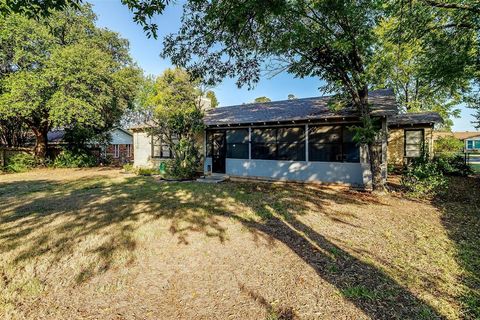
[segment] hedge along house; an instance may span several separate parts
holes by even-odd
[[[205,137],[205,151],[204,174],[225,174],[230,176],[293,181],[347,184],[367,188],[371,186],[371,172],[366,146],[359,146],[353,140],[353,132],[348,128],[360,123],[360,116],[354,107],[347,107],[335,112],[329,107],[330,97],[317,97],[264,103],[257,103],[218,108],[207,111],[205,119],[206,128]],[[398,118],[398,110],[393,91],[386,89],[371,91],[368,98],[371,105],[371,116],[380,120],[384,138],[382,145],[382,171],[385,178],[388,153],[387,142],[389,120]],[[414,119],[424,114],[417,114]]]

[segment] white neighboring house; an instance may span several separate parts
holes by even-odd
[[[133,163],[134,167],[143,168],[155,168],[159,166],[161,162],[171,158],[171,153],[167,144],[159,137],[155,137],[148,134],[147,129],[152,126],[148,124],[142,124],[129,128],[133,133],[133,142],[134,154]],[[209,98],[201,97],[200,99],[200,103],[202,110],[206,111],[211,108],[211,102]]]

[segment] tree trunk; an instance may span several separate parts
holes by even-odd
[[[367,149],[371,173],[372,175],[372,187],[374,191],[384,191],[385,187],[382,172],[382,146],[383,132],[381,131],[376,133],[375,138],[367,144]],[[360,112],[361,116],[365,119],[364,125],[372,121],[370,113],[370,108],[368,102],[368,90],[366,86],[359,90],[358,89],[358,93],[360,101]]]
[[[41,164],[45,163],[47,153],[48,141],[48,127],[45,127],[41,128],[31,128],[34,133],[36,140],[34,151],[35,156]]]

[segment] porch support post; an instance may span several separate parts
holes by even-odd
[[[308,146],[309,132],[309,126],[307,123],[305,126],[305,158],[306,163],[307,162],[309,162],[309,150]]]
[[[251,160],[251,128],[249,125],[248,130],[248,143],[249,141],[248,146],[248,159]]]

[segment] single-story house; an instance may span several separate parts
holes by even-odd
[[[127,130],[120,127],[115,127],[110,132],[111,139],[108,145],[104,146],[100,146],[100,152],[103,157],[109,160],[109,163],[116,165],[121,165],[132,162],[134,157],[133,154],[133,135]],[[48,142],[50,146],[57,146],[57,153],[61,151],[60,147],[67,145],[64,138],[65,134],[65,130],[61,129],[55,129],[47,133]],[[92,143],[91,147],[99,148],[98,143]]]
[[[132,162],[134,158],[133,143],[133,134],[127,130],[119,127],[116,127],[110,131],[111,138],[110,143],[105,147],[103,151],[106,158],[108,158],[113,165],[121,165]]]
[[[450,136],[455,138],[464,142],[464,151],[468,153],[471,152],[480,152],[480,131],[466,131],[448,132],[444,131],[442,132],[435,132],[434,139],[436,140],[441,137]]]
[[[225,174],[229,176],[280,180],[345,184],[363,187],[370,187],[371,183],[370,167],[365,146],[359,146],[353,140],[353,134],[349,128],[360,123],[360,116],[354,107],[348,107],[335,111],[330,106],[331,97],[315,97],[310,98],[238,105],[207,110],[204,122],[206,126],[204,137],[204,165],[203,169],[205,174]],[[419,156],[426,144],[429,144],[431,132],[435,124],[441,122],[441,117],[435,113],[418,113],[405,116],[399,114],[393,91],[386,89],[371,91],[369,95],[372,116],[379,119],[385,137],[382,146],[382,166],[385,179],[389,151],[396,154],[395,161],[402,162],[409,158]],[[146,154],[150,151],[150,158],[162,159],[171,156],[162,144],[154,145],[155,137],[148,137],[144,130],[139,132],[137,141],[134,129],[135,166],[153,165],[153,162],[137,161],[137,149]],[[395,133],[395,140],[387,139],[389,130]]]

